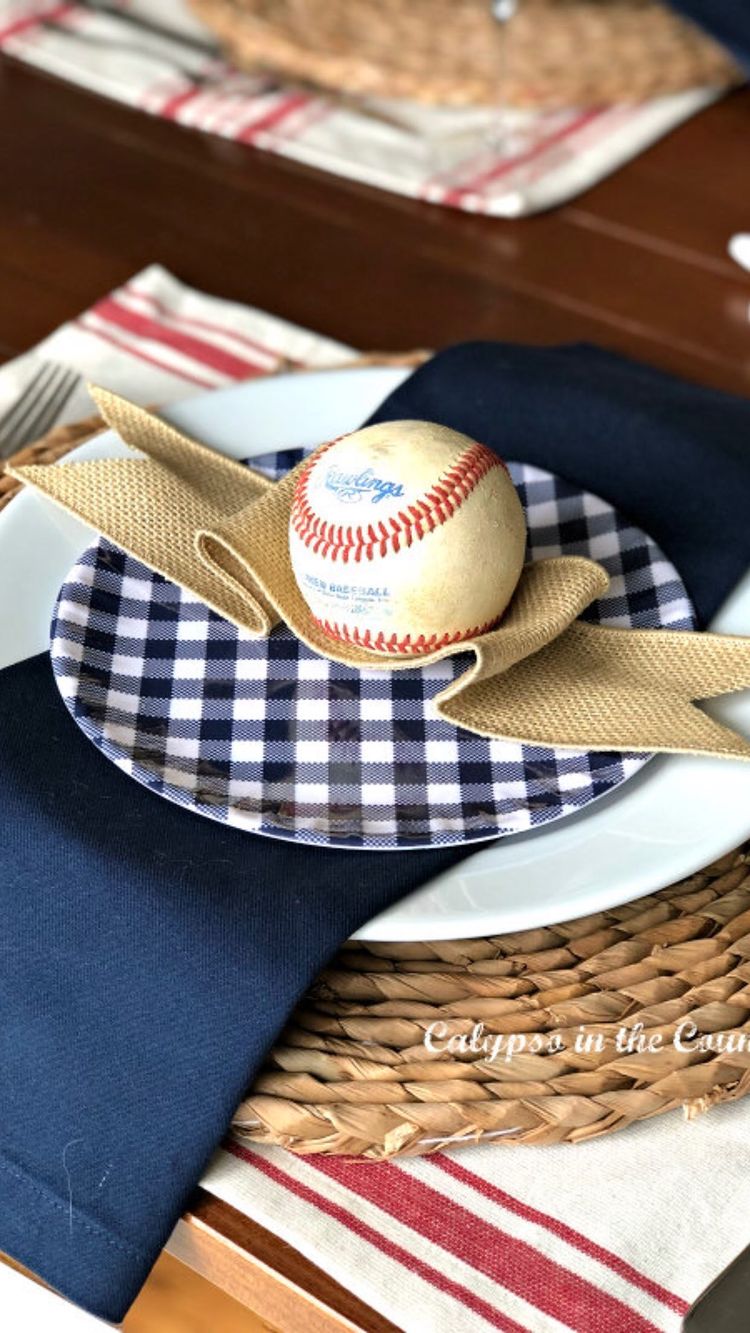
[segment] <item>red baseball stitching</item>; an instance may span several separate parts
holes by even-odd
[[[304,545],[317,554],[343,562],[369,560],[410,546],[447,521],[468,497],[483,477],[495,467],[507,468],[503,462],[484,445],[473,442],[446,471],[422,498],[383,521],[357,526],[335,525],[321,518],[311,507],[308,496],[309,478],[314,464],[336,441],[331,441],[319,450],[299,477],[291,511],[291,526]]]
[[[369,629],[360,630],[312,616],[316,624],[330,637],[342,642],[386,653],[421,655],[480,635],[487,632],[498,622],[499,616],[482,625],[465,630],[442,634],[420,635],[412,640],[411,634],[399,639],[394,632],[388,639],[381,629],[375,636]]]

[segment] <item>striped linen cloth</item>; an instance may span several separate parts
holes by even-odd
[[[574,1147],[471,1147],[426,1158],[376,1164],[317,1156],[301,1159],[279,1150],[226,1143],[214,1158],[201,1184],[281,1237],[407,1333],[565,1333],[677,1333],[688,1308],[750,1240],[750,1102],[720,1106],[687,1124],[674,1114]],[[21,394],[40,358],[68,364],[85,376],[143,402],[176,400],[197,391],[261,375],[286,364],[321,367],[353,356],[351,350],[264,313],[192,292],[156,265],[144,271],[22,357],[0,369],[0,413]],[[65,406],[65,421],[90,412],[84,389]]]
[[[0,51],[101,94],[178,123],[275,152],[330,172],[404,195],[473,212],[510,217],[532,214],[563,203],[602,179],[718,96],[716,89],[697,89],[640,104],[587,107],[542,113],[424,107],[409,102],[368,99],[342,101],[233,69],[220,60],[209,33],[192,18],[183,0],[121,0],[116,4],[55,3],[51,0],[0,0]]]

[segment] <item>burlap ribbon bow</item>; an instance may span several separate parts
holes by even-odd
[[[581,557],[560,557],[528,565],[500,626],[459,647],[468,660],[466,669],[434,698],[438,715],[479,735],[586,749],[690,752],[749,759],[750,742],[699,711],[694,702],[750,686],[750,639],[701,633],[603,628],[578,620],[581,612],[607,589],[608,576],[599,565]],[[416,662],[329,640],[315,624],[294,580],[288,553],[288,522],[297,469],[275,483],[193,441],[149,412],[105,390],[91,389],[102,415],[123,440],[146,457],[71,462],[58,466],[23,466],[9,471],[97,530],[120,548],[186,589],[252,636],[266,636],[281,620],[316,653],[359,668],[402,671]],[[419,658],[420,665],[457,653],[455,645]]]

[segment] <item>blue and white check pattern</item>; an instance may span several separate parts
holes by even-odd
[[[454,660],[399,672],[357,671],[316,656],[282,626],[266,640],[252,639],[176,586],[101,539],[84,553],[61,590],[52,629],[52,662],[61,693],[77,724],[114,763],[159,794],[210,817],[260,834],[321,844],[383,849],[463,843],[524,831],[577,811],[635,774],[649,756],[584,752],[479,738],[433,716],[429,701],[459,670]],[[530,559],[577,553],[600,561],[612,577],[609,592],[586,613],[588,619],[613,626],[694,628],[691,604],[676,572],[650,539],[619,517],[609,505],[536,468],[512,463],[509,467],[527,513]],[[252,465],[276,478],[300,460],[303,451],[291,450],[252,460]]]

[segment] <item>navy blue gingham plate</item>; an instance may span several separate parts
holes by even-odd
[[[62,586],[52,627],[52,663],[61,694],[78,725],[110,759],[144,785],[198,813],[264,835],[332,846],[387,849],[473,842],[529,830],[575,812],[615,788],[640,769],[649,756],[578,751],[480,738],[433,716],[429,701],[462,668],[456,659],[399,672],[357,671],[316,656],[281,626],[266,640],[252,639],[191,596],[102,539],[86,550]],[[678,574],[652,541],[602,501],[537,468],[511,463],[509,468],[527,513],[530,560],[573,553],[600,561],[611,576],[609,592],[586,613],[587,619],[613,626],[694,628],[692,609]],[[251,459],[253,466],[276,478],[305,456],[301,449]]]

